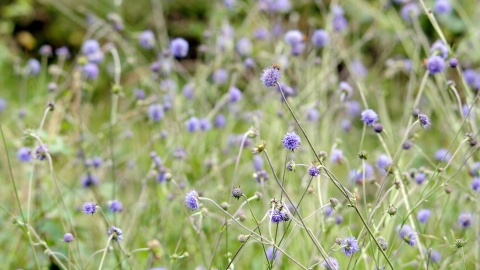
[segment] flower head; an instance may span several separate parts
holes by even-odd
[[[450,153],[449,153],[447,149],[443,148],[441,148],[435,152],[434,156],[437,161],[443,161],[448,162],[451,158],[452,157]]]
[[[428,209],[421,209],[417,214],[417,218],[420,223],[424,223],[427,222],[428,219],[431,213],[432,212]]]
[[[274,66],[269,67],[264,70],[263,71],[261,76],[260,79],[265,86],[268,87],[275,86],[281,76],[280,68],[278,66],[274,65]]]
[[[285,214],[284,212],[277,209],[272,209],[274,210],[270,210],[269,213],[270,219],[272,223],[278,223],[283,222],[285,218]]]
[[[360,249],[359,248],[357,240],[353,236],[351,237],[345,237],[342,242],[341,244],[342,246],[342,251],[345,255],[350,256],[351,256],[356,252]]]
[[[86,40],[82,45],[82,52],[85,56],[86,55],[92,54],[100,50],[100,45],[98,41],[97,40],[89,39],[90,40]],[[58,52],[57,53],[58,55]]]
[[[474,177],[474,178],[471,184],[471,188],[476,192],[480,191],[480,178],[478,177]]]
[[[341,164],[342,160],[344,159],[343,152],[343,151],[339,149],[336,149],[332,150],[331,156],[330,158],[332,162],[339,164]]]
[[[192,210],[199,210],[200,206],[200,204],[198,198],[199,198],[198,193],[194,190],[192,189],[186,194],[185,201],[187,207]]]
[[[95,79],[98,77],[99,73],[99,69],[97,65],[93,63],[88,63],[83,66],[82,70],[86,77],[86,78],[91,79]]]
[[[275,249],[275,255],[274,252],[274,247],[270,246],[266,249],[266,254],[269,261],[274,260],[276,260],[279,255],[281,255],[281,252],[277,249]]]
[[[110,237],[113,233],[113,235],[112,239],[116,242],[123,240],[123,236],[122,235],[123,233],[121,229],[116,227],[112,225],[111,227],[107,229],[107,233]]]
[[[288,150],[294,151],[296,149],[300,146],[301,138],[294,132],[288,132],[284,137],[282,141],[284,147]]]
[[[99,182],[99,180],[97,176],[91,173],[86,174],[82,175],[81,179],[81,183],[84,188],[87,188],[93,186],[97,186]]]
[[[221,85],[225,84],[228,78],[228,71],[224,69],[218,69],[214,71],[212,75],[212,81],[216,84]]]
[[[436,40],[432,45],[430,49],[430,52],[433,54],[437,53],[440,56],[444,59],[447,59],[449,53],[448,48],[444,43],[442,40]]]
[[[185,124],[186,128],[188,132],[193,132],[197,131],[200,127],[200,123],[199,119],[195,117],[191,117]]]
[[[30,149],[26,147],[23,147],[18,150],[17,155],[18,160],[22,162],[27,162],[31,161],[32,157],[31,155],[31,151]]]
[[[337,32],[341,32],[342,31],[346,28],[348,27],[348,22],[346,18],[342,15],[335,15],[332,20],[333,29]]]
[[[389,157],[385,154],[382,154],[378,157],[377,162],[377,168],[384,169],[391,163],[391,161]]]
[[[410,232],[409,234],[403,237],[404,241],[408,243],[409,245],[414,246],[416,245],[417,239],[417,233],[413,232]]]
[[[318,48],[321,48],[328,44],[329,40],[329,36],[327,31],[323,29],[319,29],[315,31],[314,32],[311,38],[312,43]]]
[[[417,183],[418,184],[422,184],[425,179],[426,179],[427,175],[425,173],[421,172],[416,172],[418,173],[415,173],[414,179]]]
[[[96,211],[96,204],[92,202],[86,202],[83,206],[83,212],[88,215],[88,214],[92,214],[93,215]]]
[[[110,211],[114,213],[117,212],[121,212],[123,209],[123,204],[118,200],[116,199],[109,202],[109,207]]]
[[[376,112],[374,110],[370,109],[365,109],[361,114],[361,120],[367,125],[371,126],[377,122],[378,120],[378,116]]]
[[[446,14],[451,13],[452,9],[452,7],[448,0],[436,0],[434,7],[436,13],[441,14]]]
[[[442,57],[435,55],[428,58],[426,65],[427,68],[431,75],[432,74],[433,75],[437,73],[442,72],[445,68],[445,61]]]
[[[69,243],[67,242],[72,242],[74,239],[73,235],[70,233],[65,233],[63,239],[63,241]]]
[[[418,115],[418,119],[420,123],[420,124],[424,129],[428,128],[431,124],[429,119],[425,114],[419,113]]]
[[[36,149],[36,159],[40,160],[42,161],[47,159],[47,155],[49,152],[48,148],[46,144],[45,144],[38,146]]]
[[[472,222],[472,214],[469,212],[463,212],[459,214],[458,219],[459,224],[464,228],[467,228],[471,226]]]
[[[28,74],[32,76],[37,75],[39,72],[40,74],[41,66],[41,65],[39,61],[33,58],[30,58],[27,62]]]
[[[242,56],[247,56],[251,54],[253,47],[252,42],[247,37],[243,37],[238,40],[236,46],[237,52]]]
[[[164,116],[164,109],[162,105],[158,103],[154,103],[156,104],[151,104],[148,108],[148,117],[154,122],[159,122]]]
[[[242,92],[237,87],[233,86],[232,86],[229,88],[230,102],[234,103],[241,100],[242,96]]]
[[[203,118],[199,120],[199,122],[200,130],[205,131],[207,131],[211,129],[212,127],[212,125],[209,119],[207,118]]]
[[[155,43],[155,36],[152,30],[146,30],[142,32],[139,37],[139,45],[145,49],[151,49],[154,47]]]
[[[285,41],[292,46],[296,44],[304,42],[303,41],[303,34],[298,30],[289,30],[285,35]]]
[[[327,261],[323,261],[321,265],[327,269],[325,270],[340,270],[338,261],[335,258],[329,257],[325,260]]]
[[[417,17],[420,13],[420,9],[417,3],[412,3],[414,2],[406,4],[401,8],[400,12],[401,16],[405,21],[410,22],[412,21],[411,17]]]
[[[318,176],[320,173],[320,171],[318,167],[312,164],[312,166],[311,164],[308,170],[309,175],[313,177]]]
[[[174,38],[170,43],[170,50],[172,54],[176,57],[181,58],[185,57],[188,53],[189,48],[189,44],[188,43],[185,39],[181,38]]]

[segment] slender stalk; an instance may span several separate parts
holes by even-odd
[[[103,253],[101,261],[98,269],[101,270],[103,266],[104,261],[106,256],[106,254],[108,250],[110,242],[113,238],[113,232],[109,237],[107,241],[105,249],[104,248]]]

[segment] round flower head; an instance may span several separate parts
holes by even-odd
[[[200,206],[200,204],[198,198],[199,197],[197,192],[196,191],[192,189],[186,194],[185,199],[185,203],[188,208],[192,210],[199,210]]]
[[[301,55],[304,50],[306,46],[305,43],[301,42],[303,43],[297,43],[293,45],[291,51],[293,56],[297,56]]]
[[[333,151],[332,149],[331,157],[330,157],[332,162],[339,164],[341,164],[344,158],[343,153],[343,151],[338,149],[334,149]]]
[[[23,147],[18,150],[17,155],[18,160],[22,162],[27,162],[31,161],[32,157],[31,155],[31,151],[30,149],[26,147]]]
[[[372,177],[374,173],[374,169],[372,165],[368,163],[365,163],[365,165],[364,169],[360,169],[358,170],[354,169],[350,171],[349,176],[351,181],[356,181],[357,184],[361,184],[363,181],[367,180]]]
[[[178,58],[182,58],[186,56],[188,54],[189,46],[188,42],[185,39],[181,38],[175,38],[177,39],[173,39],[170,43],[170,50],[172,54],[173,55]]]
[[[471,167],[469,170],[469,173],[471,176],[478,177],[480,176],[480,162],[475,162]]]
[[[435,55],[428,58],[426,66],[430,74],[434,75],[435,74],[441,72],[445,69],[445,62],[443,58],[439,56]]]
[[[391,162],[390,158],[385,154],[382,154],[378,157],[377,162],[377,168],[381,169],[385,169]]]
[[[112,239],[116,242],[123,240],[123,233],[121,229],[116,227],[112,225],[111,227],[107,229],[107,233],[110,237],[113,233],[113,235]]]
[[[329,40],[329,36],[327,31],[323,29],[319,29],[315,31],[314,32],[311,38],[312,43],[318,48],[321,48],[328,44]]]
[[[323,261],[321,265],[327,270],[340,270],[338,261],[335,258],[329,257],[325,260],[327,261]],[[328,264],[327,262],[328,260]]]
[[[279,223],[284,221],[285,217],[285,213],[282,211],[275,209],[271,210],[269,212],[270,219],[272,223]]]
[[[436,13],[442,14],[446,14],[451,13],[452,9],[452,7],[448,0],[436,0],[434,7]]]
[[[237,52],[242,56],[247,56],[251,54],[253,47],[252,43],[249,38],[244,37],[240,39],[239,39],[236,45]]]
[[[83,212],[88,215],[89,214],[94,214],[96,211],[96,204],[92,202],[86,202],[83,206]]]
[[[214,126],[217,128],[223,128],[226,124],[226,117],[222,114],[220,114],[215,117]]]
[[[263,164],[264,162],[261,155],[256,154],[256,155],[253,156],[253,161],[254,169],[257,171],[259,171],[263,169]]]
[[[202,118],[204,119],[200,119],[199,122],[200,130],[205,131],[207,131],[211,129],[212,127],[212,125],[209,119],[207,118]]]
[[[472,86],[477,76],[477,72],[475,70],[471,69],[465,69],[463,72],[463,76],[467,84],[470,84],[468,85]]]
[[[351,63],[353,72],[358,76],[362,78],[364,78],[368,75],[368,71],[367,69],[361,60],[357,59],[352,59]]]
[[[435,152],[434,156],[437,161],[443,161],[447,162],[451,159],[451,155],[446,148],[441,148]]]
[[[450,67],[452,68],[456,68],[458,66],[459,62],[457,58],[450,58],[449,63]]]
[[[52,55],[52,47],[49,45],[42,45],[39,50],[40,55],[48,57],[51,57]]]
[[[147,97],[146,96],[145,90],[136,88],[134,89],[133,90],[133,91],[138,101],[139,100],[143,100]]]
[[[289,150],[293,151],[299,147],[301,142],[301,138],[294,132],[288,132],[284,137],[282,141],[284,147],[288,150]]]
[[[4,112],[5,106],[6,108],[7,102],[4,100],[6,99],[0,98],[0,114],[3,110]]]
[[[81,179],[81,183],[84,188],[87,188],[93,186],[97,186],[99,183],[98,177],[95,175],[91,173],[86,174],[82,175]]]
[[[420,223],[424,223],[427,222],[428,219],[431,213],[432,212],[428,209],[421,209],[417,214],[417,218]]]
[[[151,104],[148,108],[148,117],[154,122],[159,122],[164,116],[164,111],[163,106],[157,103],[155,104]]]
[[[242,93],[237,87],[233,86],[229,88],[230,102],[234,103],[242,99]]]
[[[255,59],[253,59],[249,57],[250,58],[246,58],[244,61],[244,64],[246,68],[251,69],[253,69],[256,65],[255,61],[253,60]]]
[[[311,108],[306,111],[308,121],[313,122],[315,122],[319,120],[320,119],[320,115],[319,111],[315,108]]]
[[[112,200],[109,204],[109,207],[110,211],[114,213],[117,212],[121,212],[123,209],[123,204],[119,201],[115,199],[116,200]]]
[[[42,161],[47,159],[47,153],[49,153],[49,152],[48,148],[46,144],[45,144],[38,146],[36,149],[36,159],[37,159]]]
[[[224,69],[217,69],[219,70],[215,70],[212,76],[212,81],[216,84],[221,85],[225,84],[228,78],[228,72]]]
[[[268,29],[263,27],[258,28],[254,29],[253,34],[253,36],[256,38],[254,39],[264,40],[269,38],[270,33]]]
[[[345,132],[349,132],[351,128],[352,125],[350,120],[348,119],[342,119],[341,124],[340,122],[343,131]]]
[[[310,165],[309,169],[308,170],[309,175],[313,177],[318,176],[320,173],[320,171],[318,167],[314,165]]]
[[[404,224],[404,226],[400,228],[400,225],[397,226],[396,231],[399,232],[399,238],[404,239],[404,237],[408,235],[413,232],[413,230],[410,225],[406,224]]]
[[[91,40],[86,40],[82,45],[82,52],[85,56],[86,55],[92,54],[100,50],[100,45],[97,40],[89,39]]]
[[[84,65],[82,69],[83,71],[83,72],[88,79],[95,79],[98,77],[99,73],[99,69],[97,65],[93,63],[88,63]]]
[[[366,125],[371,126],[377,122],[378,120],[378,116],[376,112],[374,110],[370,109],[365,109],[361,114],[361,119]]]
[[[187,83],[189,84],[185,84],[182,88],[182,92],[186,99],[192,100],[195,96],[195,87],[193,83]]]
[[[421,172],[417,172],[414,177],[414,181],[415,180],[417,184],[422,184],[425,180],[427,176],[425,173]]]
[[[258,183],[262,183],[268,180],[269,179],[269,175],[268,175],[267,171],[263,170],[260,170],[258,171],[253,175],[255,179]]]
[[[447,59],[448,57],[449,52],[447,47],[442,40],[436,40],[432,45],[430,49],[430,51],[433,55],[435,53],[440,56],[444,59]]]
[[[429,119],[425,114],[419,113],[418,115],[418,119],[420,123],[420,124],[424,129],[428,128],[431,124]]]
[[[142,32],[139,37],[139,45],[145,49],[151,49],[154,47],[155,43],[155,36],[152,30],[146,30]]]
[[[281,252],[277,249],[275,249],[275,255],[274,252],[274,248],[271,246],[269,246],[266,250],[266,254],[269,261],[276,260],[279,255],[281,255]]]
[[[63,47],[58,48],[55,50],[55,54],[60,57],[69,58],[70,56],[70,55],[69,51],[67,47],[63,46]]]
[[[345,107],[347,112],[349,116],[353,117],[357,117],[361,112],[361,106],[359,102],[355,100],[351,100],[346,102],[345,103]]]
[[[354,236],[350,237],[345,237],[342,242],[341,244],[342,246],[342,251],[345,255],[350,256],[351,256],[356,252],[359,250],[358,243]]]
[[[291,30],[285,33],[285,41],[289,44],[293,46],[293,45],[304,42],[303,41],[303,34],[298,30]]]
[[[268,10],[271,12],[286,12],[290,11],[291,7],[290,0],[277,0],[275,1],[265,1],[268,6]]]
[[[405,21],[410,22],[412,21],[411,17],[417,17],[420,13],[420,9],[416,2],[415,4],[414,2],[406,4],[402,7],[400,12],[401,16]]]
[[[275,86],[281,76],[281,71],[280,73],[281,68],[278,65],[274,64],[273,66],[269,67],[264,70],[263,71],[261,76],[260,79],[265,86],[268,87]],[[282,90],[284,90],[283,87]]]
[[[432,262],[440,262],[441,258],[441,254],[437,251],[436,250],[432,250],[431,253],[431,258]]]
[[[346,18],[342,15],[337,15],[333,17],[332,22],[333,28],[336,32],[340,32],[347,28],[348,26],[348,22]]]
[[[417,241],[417,233],[413,232],[412,232],[407,235],[403,237],[404,241],[408,243],[411,246],[415,246]]]
[[[102,62],[104,58],[104,54],[103,51],[99,50],[97,52],[87,55],[87,60],[91,63],[98,64]]]
[[[188,132],[193,132],[197,131],[200,127],[200,123],[199,119],[195,117],[191,117],[185,124],[186,128]]]
[[[480,178],[478,177],[474,177],[474,178],[471,184],[471,188],[476,192],[480,191]]]
[[[458,219],[459,224],[464,228],[467,228],[471,226],[472,222],[472,214],[469,212],[463,212],[459,214]]]
[[[41,65],[39,61],[35,59],[31,58],[27,61],[27,64],[28,74],[32,76],[36,75],[40,72],[41,68]]]
[[[65,233],[63,239],[63,241],[68,243],[73,241],[74,239],[73,235],[70,233]]]

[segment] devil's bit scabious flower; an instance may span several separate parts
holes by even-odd
[[[273,254],[274,252],[274,248],[271,246],[269,246],[266,251],[266,254],[269,261],[276,260],[276,259],[280,254],[281,256],[281,252],[277,249],[275,249],[275,254]]]
[[[426,66],[430,74],[434,75],[435,74],[441,72],[445,69],[445,62],[443,58],[439,56],[435,55],[428,58]]]
[[[234,103],[240,100],[241,100],[242,96],[242,92],[237,87],[233,86],[232,85],[229,89],[230,101],[232,103]]]
[[[331,161],[338,164],[342,164],[341,163],[344,158],[343,153],[343,151],[338,149],[333,149],[331,155]]]
[[[301,138],[294,132],[288,132],[284,137],[282,141],[284,147],[288,150],[289,150],[293,151],[299,147],[301,142]]]
[[[414,177],[414,181],[415,180],[417,184],[422,184],[425,179],[426,179],[427,175],[425,173],[421,172],[417,172]]]
[[[428,209],[421,209],[417,214],[417,218],[420,223],[424,223],[427,222],[428,219],[431,213],[432,212]]]
[[[292,46],[296,44],[304,42],[303,41],[303,34],[298,30],[289,30],[285,35],[285,41]]]
[[[31,151],[30,149],[26,147],[23,147],[18,150],[17,155],[18,160],[22,162],[27,162],[31,161],[32,157],[31,155]]]
[[[157,103],[155,104],[151,104],[148,108],[148,117],[154,122],[158,122],[162,119],[164,115],[164,111],[162,105],[161,105]]]
[[[471,188],[476,192],[480,191],[480,178],[478,177],[474,177],[474,178],[471,184]]]
[[[345,255],[350,256],[351,256],[356,252],[359,250],[358,243],[354,236],[350,237],[345,237],[342,242],[341,244],[342,246],[342,251]]]
[[[39,50],[40,55],[47,57],[51,57],[52,55],[52,47],[50,45],[46,44],[47,45],[42,45]]]
[[[449,60],[449,64],[451,68],[456,68],[458,66],[459,62],[457,58],[452,58]]]
[[[326,259],[327,261],[323,261],[321,265],[327,269],[325,270],[340,270],[338,261],[335,258],[329,257]],[[326,262],[328,261],[328,263]]]
[[[142,32],[139,37],[139,45],[145,49],[151,49],[154,47],[155,43],[155,36],[152,30],[146,30]]]
[[[73,235],[70,233],[65,233],[63,239],[63,241],[68,243],[73,241],[74,239]]]
[[[98,177],[95,175],[91,173],[86,174],[82,175],[81,179],[81,183],[84,188],[87,188],[93,186],[97,186],[99,182]]]
[[[228,78],[228,74],[227,70],[223,69],[216,69],[212,75],[212,81],[216,84],[221,85],[225,84]]]
[[[181,38],[174,38],[170,43],[170,50],[172,54],[173,55],[178,58],[182,58],[186,56],[188,54],[189,46],[188,42],[185,39]]]
[[[441,14],[446,14],[451,13],[452,9],[452,7],[448,0],[437,0],[435,3],[434,8],[436,13]]]
[[[226,124],[226,117],[222,114],[218,114],[220,115],[217,115],[214,122],[214,126],[217,128],[223,128]]]
[[[200,204],[198,198],[199,197],[197,192],[196,191],[192,189],[186,194],[185,199],[185,203],[188,208],[192,210],[199,210],[200,206]]]
[[[321,48],[328,44],[329,40],[329,36],[327,31],[323,29],[319,29],[315,31],[314,32],[311,38],[312,43],[318,48]]]
[[[92,54],[100,50],[100,45],[97,40],[89,39],[91,40],[86,40],[82,45],[82,53],[86,55]]]
[[[318,176],[320,173],[320,171],[318,167],[314,165],[310,165],[309,169],[308,170],[309,175],[313,177]]]
[[[113,234],[113,235],[112,239],[116,242],[123,240],[123,233],[121,229],[116,227],[112,225],[111,227],[107,229],[107,233],[109,236]]]
[[[257,172],[258,171],[263,169],[263,164],[264,162],[261,155],[257,154],[253,156],[253,162],[254,168]]]
[[[284,221],[285,217],[285,213],[276,209],[269,211],[269,215],[272,217],[270,219],[272,223],[279,223]]]
[[[380,235],[377,239],[378,242],[383,251],[387,250],[388,246],[388,244],[385,239],[385,238],[381,236]]]
[[[417,239],[417,234],[414,232],[412,232],[407,235],[403,237],[404,241],[408,243],[409,245],[414,246],[416,245]]]
[[[380,154],[377,160],[377,168],[381,169],[385,169],[385,167],[391,163],[391,161],[389,157],[385,154]]]
[[[207,131],[211,129],[212,127],[212,125],[209,119],[208,118],[204,118],[199,120],[199,126],[201,131]]]
[[[39,61],[35,59],[31,58],[27,61],[27,65],[29,73],[28,74],[32,76],[37,75],[39,72],[40,74],[41,66],[41,65]]]
[[[49,152],[48,148],[46,144],[45,144],[38,146],[36,149],[36,159],[40,160],[42,161],[47,159],[47,155]]]
[[[348,26],[348,22],[346,18],[342,15],[337,15],[333,17],[332,22],[333,28],[336,32],[340,32],[347,28]]]
[[[417,17],[420,13],[420,9],[417,3],[412,3],[414,2],[406,4],[401,8],[400,13],[402,18],[407,22],[411,22],[412,20],[411,18],[413,17]]]
[[[60,57],[69,58],[70,58],[70,54],[68,48],[64,46],[62,47],[60,47],[55,50],[55,54]]]
[[[419,113],[418,115],[418,119],[420,123],[420,124],[424,129],[428,128],[431,124],[429,119],[425,114]]]
[[[97,65],[93,63],[88,63],[84,65],[82,69],[83,72],[88,79],[95,79],[98,77],[99,73],[99,69]]]
[[[397,233],[399,230],[399,238],[404,239],[404,237],[408,235],[413,232],[413,230],[410,225],[406,224],[404,224],[404,225],[401,229],[399,224],[396,229]]]
[[[463,76],[466,82],[471,86],[473,85],[477,76],[477,72],[475,70],[471,69],[465,69],[463,72]]]
[[[123,209],[123,205],[119,200],[115,199],[116,200],[112,200],[109,204],[109,207],[110,211],[114,213],[117,212],[121,212]]]
[[[371,126],[377,122],[378,120],[378,116],[376,112],[374,110],[370,109],[365,109],[361,114],[361,119],[366,125]]]
[[[236,46],[237,52],[242,56],[247,56],[251,54],[253,47],[252,42],[247,37],[243,37],[238,40]]]
[[[88,215],[88,214],[92,214],[93,215],[96,211],[96,204],[92,202],[86,202],[83,206],[83,212]]]
[[[200,127],[200,123],[199,119],[195,117],[191,117],[185,124],[187,131],[192,133],[193,132],[197,131]]]
[[[459,214],[458,219],[459,224],[464,228],[467,228],[471,226],[472,222],[472,214],[469,212],[463,212]]]
[[[439,262],[441,259],[441,255],[438,251],[434,250],[432,250],[431,253],[431,258],[432,262]]]
[[[441,148],[435,152],[434,156],[437,161],[442,161],[448,162],[451,158],[452,157],[450,153],[449,153],[447,149],[443,148]]]
[[[430,51],[432,54],[436,54],[440,56],[444,59],[447,59],[449,53],[448,48],[442,40],[436,40],[432,45],[430,49]]]
[[[263,71],[263,72],[260,78],[260,79],[265,86],[268,87],[275,86],[281,76],[280,68],[276,66],[272,66],[267,68]],[[285,91],[283,88],[281,89]]]
[[[234,188],[231,193],[233,195],[231,196],[238,200],[243,194],[243,192],[241,188],[239,187],[235,188]]]

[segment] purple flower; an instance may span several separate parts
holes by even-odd
[[[404,239],[404,237],[408,235],[413,232],[413,230],[410,225],[406,224],[404,224],[404,226],[400,228],[400,225],[397,226],[396,231],[399,232],[399,238]]]
[[[346,18],[342,15],[337,15],[333,17],[332,22],[333,28],[336,32],[340,32],[347,28],[348,26],[348,22]]]
[[[386,170],[387,165],[391,164],[391,161],[389,157],[385,154],[382,154],[378,157],[377,162],[377,168]]]
[[[403,237],[404,241],[408,243],[409,245],[414,246],[416,245],[417,239],[417,233],[413,232],[412,232],[407,235]]]
[[[277,23],[273,25],[272,31],[275,37],[278,37],[282,35],[283,31],[284,30],[282,25],[279,23]]]
[[[185,199],[185,203],[188,208],[192,210],[199,210],[200,206],[198,193],[194,190],[192,188],[186,195]]]
[[[374,171],[373,166],[368,163],[365,163],[364,170],[362,169],[359,170],[353,169],[349,172],[349,177],[351,181],[356,181],[357,184],[361,184],[363,181],[368,179],[372,177],[374,173]]]
[[[112,225],[110,229],[109,227],[107,230],[107,233],[110,237],[113,233],[113,235],[112,239],[116,242],[123,240],[123,234],[122,230]]]
[[[30,149],[26,147],[23,147],[18,150],[17,155],[18,160],[22,162],[30,162],[32,158],[31,154],[31,150]]]
[[[189,46],[188,42],[185,39],[181,38],[174,38],[170,43],[170,50],[173,55],[178,58],[182,58],[184,57],[188,54]]]
[[[207,131],[211,129],[212,127],[212,125],[209,119],[207,118],[202,118],[204,119],[200,119],[199,122],[200,130],[205,131]]]
[[[237,87],[233,86],[229,88],[230,102],[233,103],[240,101],[242,97],[242,93]]]
[[[292,44],[291,52],[293,56],[297,56],[301,55],[304,50],[306,46],[305,43],[301,42],[303,43],[297,43],[293,45]]]
[[[475,70],[471,69],[467,69],[463,71],[463,76],[467,84],[471,86],[473,85],[475,80],[477,76],[477,72]]]
[[[321,265],[327,269],[325,270],[338,270],[340,269],[338,261],[335,258],[329,257],[325,260],[327,261],[323,261]],[[328,264],[327,262],[328,260]]]
[[[68,243],[73,241],[74,239],[73,235],[70,233],[65,233],[63,239],[63,241]]]
[[[277,258],[277,257],[281,255],[281,252],[277,249],[275,249],[275,254],[273,254],[274,250],[274,248],[273,246],[269,246],[266,250],[266,254],[269,261],[276,260]]]
[[[251,58],[247,58],[244,60],[244,64],[246,68],[251,69],[255,67],[256,65],[255,61],[253,61],[255,60]]]
[[[226,124],[226,117],[222,114],[218,114],[220,115],[217,115],[214,122],[214,126],[217,128],[223,128]]]
[[[431,124],[429,119],[425,114],[419,113],[418,115],[418,119],[422,128],[427,129]]]
[[[331,11],[334,16],[343,16],[345,14],[344,10],[341,6],[334,4],[336,5],[332,5],[330,8]]]
[[[431,214],[431,211],[428,209],[421,209],[417,214],[417,218],[420,223],[426,223],[428,219]]]
[[[270,12],[286,12],[290,11],[291,7],[290,1],[288,0],[275,0],[271,1],[267,0],[268,1],[262,0],[266,2],[267,2],[268,8]]]
[[[263,183],[269,179],[269,175],[268,174],[265,170],[259,170],[253,174],[254,177],[258,184],[259,183]]]
[[[480,162],[475,162],[472,166],[469,171],[469,174],[473,176],[478,177],[480,176]]]
[[[417,184],[422,184],[425,179],[426,179],[427,175],[425,173],[421,172],[417,172],[416,174],[415,172],[414,180],[415,180]]]
[[[249,38],[243,37],[237,41],[236,48],[238,53],[242,56],[246,56],[250,55],[253,49],[253,47],[252,43]]]
[[[257,154],[253,156],[253,161],[254,169],[257,171],[259,171],[263,169],[263,164],[264,162],[261,156]]]
[[[377,122],[378,120],[378,116],[376,112],[374,110],[370,109],[365,109],[361,114],[361,119],[366,125],[371,126]]]
[[[321,48],[328,44],[329,40],[329,35],[327,31],[323,29],[319,29],[315,31],[314,32],[311,38],[312,43],[318,48]]]
[[[99,182],[99,180],[97,176],[91,173],[87,173],[87,174],[82,175],[81,179],[81,183],[84,188],[87,188],[93,186],[97,186]]]
[[[435,152],[434,156],[437,161],[443,161],[447,162],[451,159],[451,155],[446,148],[441,148]]]
[[[352,117],[357,117],[361,112],[361,106],[359,102],[355,100],[352,100],[345,102],[345,105],[348,115]]]
[[[114,213],[117,212],[121,212],[123,209],[123,204],[119,201],[116,199],[112,200],[109,204],[109,207],[110,211]]]
[[[185,123],[187,131],[192,133],[196,131],[200,128],[200,123],[199,119],[195,117],[192,117]]]
[[[228,72],[224,69],[219,69],[215,70],[212,76],[212,81],[216,84],[221,85],[225,84],[228,78]]]
[[[261,27],[262,28],[258,28],[254,29],[253,34],[256,39],[265,40],[263,39],[268,39],[270,34],[268,29],[267,28]]]
[[[283,146],[288,150],[289,150],[293,151],[299,147],[301,142],[301,138],[294,132],[288,132],[284,137],[282,141]]]
[[[63,46],[64,47],[60,47],[55,50],[55,54],[60,57],[69,58],[70,56],[70,55],[69,51],[67,47]]]
[[[47,155],[49,152],[48,148],[46,144],[42,144],[44,145],[39,145],[36,149],[36,159],[42,161],[47,159]]]
[[[140,89],[136,88],[134,89],[133,90],[133,91],[135,95],[138,100],[144,100],[146,96],[144,89]]]
[[[304,42],[303,41],[303,34],[298,30],[290,30],[285,33],[285,37],[284,38],[287,43],[293,46],[293,45]]]
[[[100,45],[98,41],[97,40],[89,39],[91,40],[86,40],[82,45],[82,52],[85,56],[86,55],[92,54],[100,50]]]
[[[478,177],[474,177],[474,178],[471,184],[471,188],[476,192],[480,191],[480,178]]]
[[[151,104],[148,108],[148,117],[154,122],[159,122],[164,116],[164,110],[161,104],[155,103],[156,104]]]
[[[345,95],[347,98],[351,96],[353,92],[353,89],[351,85],[344,81],[343,81],[339,83],[339,89],[343,92],[341,93],[345,93]],[[358,102],[357,103],[358,105]]]
[[[320,115],[319,111],[315,108],[309,108],[306,113],[308,121],[313,122],[315,122],[319,120],[320,119]]]
[[[339,149],[334,149],[333,151],[332,149],[331,157],[330,157],[332,162],[339,164],[341,164],[344,158],[343,153],[343,151]]]
[[[320,171],[318,167],[314,165],[310,165],[309,169],[308,170],[309,175],[313,177],[318,176],[320,173]]]
[[[281,76],[280,68],[272,66],[270,67],[269,67],[264,70],[263,71],[261,76],[260,79],[262,82],[266,87],[270,87],[276,85],[276,84]],[[282,86],[282,90],[284,90],[283,88]]]
[[[430,74],[434,75],[435,74],[441,72],[445,69],[445,62],[443,58],[435,55],[428,58],[426,66]]]
[[[95,52],[90,54],[86,55],[87,59],[90,63],[98,64],[102,62],[104,58],[104,54],[103,51],[99,50]]]
[[[464,228],[467,228],[471,226],[472,222],[472,214],[469,212],[463,212],[459,214],[458,219],[459,224]]]
[[[236,4],[236,0],[225,0],[223,1],[227,9],[233,10],[235,7],[237,3]]]
[[[351,128],[351,121],[348,119],[342,119],[341,124],[340,122],[342,129],[345,131],[343,132],[348,132]]]
[[[84,65],[82,71],[83,69],[83,72],[89,80],[90,79],[95,79],[98,77],[99,73],[99,69],[97,65],[93,63],[88,63]]]
[[[282,211],[275,209],[271,210],[269,212],[270,219],[272,223],[279,223],[285,221],[286,214]]]
[[[139,45],[145,49],[151,49],[154,47],[155,43],[155,36],[152,30],[146,30],[142,32],[139,37]]]
[[[27,62],[28,74],[32,76],[39,74],[40,70],[41,70],[41,65],[39,61],[33,58],[30,58]]]
[[[341,244],[342,246],[342,252],[346,255],[350,257],[351,256],[356,252],[360,249],[359,248],[357,240],[353,236],[351,237],[345,237],[342,242]]]
[[[40,55],[47,57],[51,57],[52,55],[52,47],[49,45],[42,45],[39,50]]]
[[[441,259],[441,255],[438,251],[434,250],[432,250],[431,253],[431,258],[432,262],[439,262]]]
[[[342,215],[339,214],[335,216],[335,222],[337,225],[342,223],[343,222],[343,218]]]
[[[93,215],[96,211],[96,204],[92,202],[86,202],[83,206],[83,212],[88,215],[88,214],[92,214]]]
[[[4,100],[6,99],[0,98],[0,113],[4,110],[7,104],[8,103]]]
[[[436,0],[436,1],[434,6],[436,13],[441,14],[446,14],[451,13],[452,9],[452,7],[448,0]]]
[[[418,3],[411,3],[405,4],[401,9],[400,13],[402,18],[407,22],[411,22],[412,21],[412,17],[416,17],[420,14],[420,10],[417,4]]]
[[[362,78],[364,78],[368,75],[368,71],[367,69],[361,60],[357,59],[353,59],[351,62],[352,68],[353,73]]]
[[[433,43],[430,49],[430,52],[434,55],[437,51],[443,59],[447,59],[448,57],[449,52],[447,47],[443,42],[442,40],[437,40],[437,41]]]
[[[195,96],[194,90],[195,92],[194,84],[192,83],[188,83],[183,86],[182,91],[183,94],[186,98],[192,100]]]

